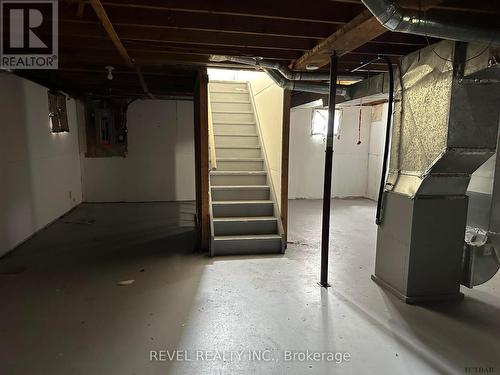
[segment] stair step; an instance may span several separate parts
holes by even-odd
[[[236,114],[253,114],[253,111],[237,110],[229,111],[231,110],[212,110],[212,113],[219,113]]]
[[[214,236],[240,235],[273,234],[277,234],[278,229],[277,224],[277,219],[271,216],[267,217],[253,217],[243,217],[215,218],[213,219],[214,229]]]
[[[255,122],[254,115],[252,111],[239,112],[225,111],[212,111],[212,118],[214,123],[225,122],[244,123],[251,122]]]
[[[211,100],[210,105],[212,113],[221,113],[219,112],[228,113],[246,113],[244,114],[253,113],[253,108],[250,102],[248,101],[237,100],[224,102]]]
[[[282,249],[282,239],[280,235],[276,234],[264,234],[260,235],[242,235],[220,236],[214,236],[213,247],[211,250],[213,256],[222,255],[234,255],[257,254],[281,253]]]
[[[211,186],[211,196],[213,201],[237,201],[260,200],[269,200],[270,194],[270,187],[267,185],[222,185],[218,186]]]
[[[247,171],[235,170],[227,171],[215,170],[210,172],[211,175],[267,175],[266,171],[260,170],[262,171]]]
[[[241,94],[247,94],[250,92],[247,90],[243,89],[239,90],[233,89],[234,90],[228,89],[210,89],[210,93],[222,93]]]
[[[216,149],[217,160],[220,160],[220,158],[234,158],[238,157],[243,158],[259,158],[263,155],[261,155],[260,145],[245,145],[235,146],[223,145],[219,145]]]
[[[251,102],[250,101],[240,100],[233,100],[223,99],[215,100],[211,99],[211,103],[222,103],[239,104],[251,104]]]
[[[262,185],[266,184],[267,180],[267,173],[264,171],[222,171],[219,170],[215,171],[210,171],[210,179],[212,186],[225,185]]]
[[[228,157],[224,157],[222,158],[217,158],[217,161],[226,162],[262,162],[265,160],[262,158],[240,158],[236,157],[234,158]]]
[[[249,201],[212,201],[212,212],[214,218],[233,217],[240,217],[244,216],[251,217],[273,216],[273,202],[269,200],[251,200]]]
[[[246,134],[234,133],[226,132],[222,132],[214,135],[219,136],[236,137],[257,137],[259,136],[255,133]]]
[[[245,146],[258,146],[259,140],[257,134],[249,134],[219,133],[215,133],[215,143],[216,149],[220,147],[225,147],[230,146],[234,147]]]
[[[213,121],[213,125],[254,125],[255,127],[256,123],[253,121],[217,121]]]
[[[216,134],[228,132],[230,133],[245,134],[255,134],[256,132],[256,125],[254,124],[235,124],[226,123],[222,124],[214,124],[214,133]]]
[[[210,93],[210,98],[211,102],[216,101],[224,100],[233,101],[233,100],[238,101],[248,101],[249,99],[249,93],[247,92],[230,91],[222,92],[215,92],[211,90]]]
[[[264,170],[264,159],[259,157],[250,157],[246,158],[232,157],[217,157],[217,162],[221,164],[217,167],[219,171],[260,171]]]

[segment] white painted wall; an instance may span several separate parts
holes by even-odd
[[[325,155],[325,143],[322,136],[311,136],[311,130],[312,108],[305,108],[303,109],[292,109],[290,116],[289,161],[289,199],[318,199],[322,197],[323,187],[324,161]]]
[[[128,157],[96,158],[83,158],[83,169],[84,200],[90,202],[123,202],[195,200],[194,126],[193,103],[189,101],[155,100],[141,100],[131,104],[128,110]]]
[[[370,143],[368,159],[367,190],[366,197],[374,200],[378,200],[378,195],[382,170],[384,146],[385,140],[385,132],[387,124],[387,115],[388,103],[380,104],[372,107],[372,119],[370,127]]]
[[[361,118],[361,144],[357,145],[358,137],[358,131],[359,107],[342,108],[342,114],[340,118],[339,136],[334,139],[333,173],[332,180],[332,197],[349,197],[366,196],[367,190],[368,158],[368,152],[370,145],[370,129],[371,111],[370,107],[363,107]],[[312,108],[301,108],[291,110],[290,138],[289,187],[289,199],[321,199],[323,192],[325,143],[321,137],[311,135],[311,128]]]
[[[30,236],[80,203],[82,199],[80,165],[75,100],[67,100],[67,109],[70,132],[55,134],[50,132],[47,89],[29,81],[10,74],[0,73],[0,233],[0,256],[11,250]]]
[[[250,84],[259,122],[262,139],[263,152],[265,153],[269,167],[271,183],[276,194],[277,205],[280,209],[281,203],[281,166],[282,144],[283,98],[284,90],[277,86],[266,74],[262,73],[258,77],[251,80]]]

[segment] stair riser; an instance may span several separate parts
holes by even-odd
[[[213,255],[239,255],[252,254],[281,253],[281,239],[253,239],[247,240],[234,240],[214,241],[213,250]]]
[[[213,101],[221,100],[228,101],[248,101],[250,100],[249,95],[248,93],[242,92],[227,93],[215,92],[210,92],[210,100]]]
[[[220,148],[216,148],[216,154],[218,158],[225,158],[223,157],[232,158],[257,158],[261,157],[261,150],[258,148],[245,149],[231,148],[222,148],[218,147]]]
[[[214,225],[215,236],[223,235],[236,235],[273,234],[277,233],[277,221],[232,221],[216,222],[215,220]]]
[[[250,103],[244,103],[222,102],[213,102],[212,100],[211,106],[211,110],[214,111],[243,111],[252,112],[252,107]]]
[[[212,186],[237,185],[266,185],[266,175],[211,175],[210,177]]]
[[[265,203],[261,204],[245,204],[240,204],[212,205],[213,216],[217,218],[218,217],[226,217],[259,216],[273,216],[273,205]]]
[[[229,124],[214,124],[214,132],[215,134],[222,133],[227,133],[248,134],[256,134],[256,127],[255,125],[251,125]]]
[[[210,91],[216,91],[243,90],[248,90],[248,87],[246,83],[218,82],[210,82],[209,85]]]
[[[212,190],[211,197],[212,195],[212,200],[217,201],[222,201],[227,200],[225,201],[233,200],[231,201],[250,200],[269,200],[269,190],[258,189],[252,190],[240,190],[234,189],[236,190]]]
[[[259,171],[264,170],[264,161],[217,161],[217,170],[224,171]]]
[[[219,135],[215,135],[215,140],[216,150],[217,152],[217,147],[223,147],[224,145],[229,146],[251,146],[258,145],[258,136],[237,136]]]
[[[253,122],[255,121],[254,117],[252,113],[219,113],[213,112],[212,114],[212,118],[214,123],[220,122],[243,123]]]

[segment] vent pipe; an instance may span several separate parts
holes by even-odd
[[[210,61],[220,62],[225,61],[229,61],[263,68],[276,70],[282,74],[287,80],[294,80],[325,81],[329,81],[329,73],[293,71],[285,64],[258,58],[217,55],[211,55]],[[328,88],[326,92],[328,94]]]
[[[263,69],[275,83],[282,88],[288,90],[307,92],[317,93],[322,94],[329,94],[329,84],[296,81],[288,80],[281,75],[277,71],[270,69]],[[341,96],[348,99],[347,89],[345,87],[341,87],[337,84],[336,95]]]
[[[322,94],[329,94],[329,84],[317,82],[302,82],[305,81],[329,81],[329,74],[316,72],[307,72],[293,71],[284,64],[256,58],[219,55],[212,55],[209,61],[218,62],[229,61],[262,68],[278,86],[284,89],[296,91],[317,93]],[[337,95],[348,99],[347,88],[337,85]],[[352,77],[339,77],[339,80],[346,79],[352,79]]]
[[[452,19],[437,15],[427,14],[422,18],[423,13],[419,11],[400,7],[394,0],[362,0],[363,3],[379,21],[382,25],[391,31],[396,32],[415,34],[430,37],[461,41],[474,42],[488,44],[500,44],[500,29],[497,24],[494,28],[482,27],[473,22],[470,17],[466,17],[458,19]]]

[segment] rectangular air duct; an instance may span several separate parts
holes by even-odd
[[[396,84],[395,105],[391,148],[390,169],[384,193],[383,221],[378,230],[376,265],[373,279],[409,303],[422,301],[461,298],[460,289],[462,261],[468,201],[466,193],[471,174],[495,153],[499,119],[500,88],[497,83],[500,70],[496,64],[500,50],[489,46],[443,41],[415,52],[403,59]]]

